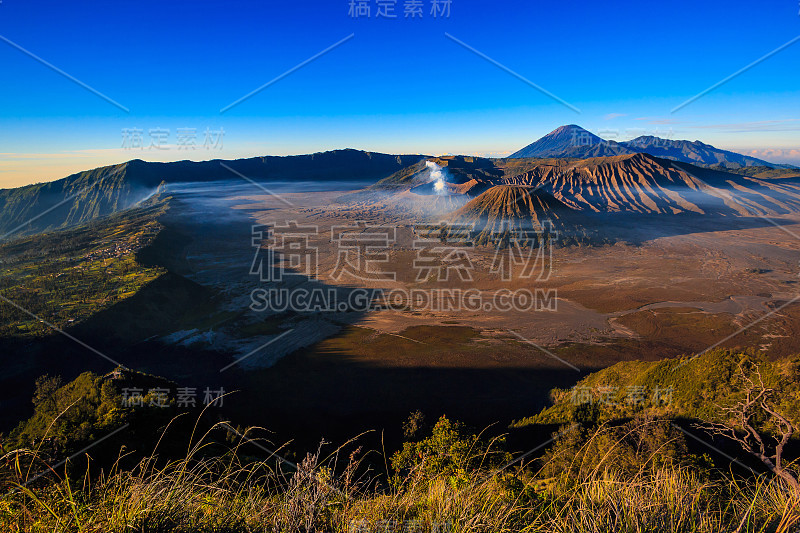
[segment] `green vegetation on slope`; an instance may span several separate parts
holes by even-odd
[[[137,253],[151,244],[163,227],[158,219],[167,209],[166,200],[127,211],[70,229],[23,238],[0,245],[0,261],[3,267],[3,275],[0,279],[0,295],[29,312],[27,313],[6,302],[0,303],[0,336],[41,336],[51,334],[53,330],[28,313],[38,316],[61,329],[74,325],[104,309],[135,294],[140,289],[166,272],[162,267],[142,265],[137,259]]]
[[[800,355],[771,362],[760,356],[733,351],[717,349],[689,358],[667,359],[653,362],[625,361],[591,374],[580,381],[571,389],[552,389],[551,394],[552,406],[533,416],[515,423],[513,427],[522,427],[534,424],[600,423],[612,420],[624,419],[644,414],[672,418],[686,418],[700,420],[713,420],[722,406],[727,406],[739,399],[743,389],[737,378],[739,369],[758,366],[765,385],[773,390],[777,408],[795,422],[795,427],[800,427]]]
[[[364,454],[356,440],[329,451],[322,445],[296,464],[276,457],[269,444],[252,446],[253,430],[240,430],[233,441],[226,421],[189,439],[188,452],[179,459],[163,450],[173,442],[187,443],[186,435],[164,420],[174,410],[119,408],[120,386],[159,386],[158,378],[120,370],[103,377],[87,373],[64,387],[51,377],[38,380],[34,416],[11,433],[0,462],[0,478],[6,490],[0,500],[0,526],[11,532],[158,532],[213,533],[243,531],[279,533],[404,531],[468,533],[539,532],[585,533],[594,531],[715,533],[723,531],[788,533],[800,520],[800,493],[769,473],[755,474],[716,467],[707,455],[692,455],[684,434],[671,420],[678,415],[713,419],[716,404],[737,397],[741,369],[758,370],[765,386],[778,393],[778,409],[796,419],[799,358],[772,362],[739,352],[713,351],[693,359],[622,363],[588,376],[578,386],[611,391],[608,400],[587,417],[584,405],[564,400],[570,391],[554,391],[555,405],[526,423],[570,422],[543,445],[513,459],[502,436],[489,439],[443,416],[429,427],[420,413],[413,414],[403,428],[407,441],[399,450]],[[72,464],[46,468],[87,440],[128,423],[145,429],[150,439],[159,439],[159,453],[128,467],[116,466],[100,476]],[[621,395],[623,388],[673,386],[671,403],[650,409],[628,404]],[[36,450],[17,449],[32,441],[43,444]],[[232,446],[214,438],[219,431]]]
[[[117,369],[104,376],[85,371],[71,382],[62,385],[60,377],[43,376],[36,380],[36,389],[33,400],[34,414],[11,431],[8,436],[0,441],[4,450],[11,450],[35,447],[40,454],[48,456],[68,455],[128,424],[135,424],[137,432],[150,433],[176,412],[172,408],[176,403],[175,384],[158,377],[123,369]],[[128,405],[124,400],[128,390],[141,389],[141,405]],[[162,398],[156,398],[155,394],[161,390],[167,391]]]

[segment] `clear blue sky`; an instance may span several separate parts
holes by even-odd
[[[430,16],[431,0],[422,0],[423,18],[404,18],[405,0],[395,2],[396,19],[377,19],[378,0],[370,0],[372,17],[351,18],[348,0],[262,2],[65,1],[1,0],[0,34],[129,109],[125,112],[7,44],[0,41],[0,187],[54,179],[80,169],[131,159],[164,160],[300,153],[348,147],[387,152],[501,154],[516,150],[562,124],[577,123],[603,136],[620,140],[644,133],[700,140],[728,149],[752,152],[771,160],[800,162],[800,41],[677,112],[673,108],[800,34],[798,1],[752,3],[743,1],[601,2],[498,2],[451,0],[449,18]],[[169,130],[165,150],[122,149],[123,128],[141,128],[146,145],[150,128]],[[220,109],[352,33],[352,39],[221,115]],[[580,109],[580,115],[445,37],[445,31]],[[196,149],[176,151],[178,128],[195,128]],[[205,128],[215,133],[224,128],[222,149],[203,150]]]

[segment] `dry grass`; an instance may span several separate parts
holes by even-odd
[[[161,464],[155,454],[143,460],[132,471],[115,467],[97,478],[49,477],[30,482],[35,451],[17,451],[7,455],[6,486],[11,489],[0,500],[0,530],[14,532],[130,533],[135,532],[222,533],[233,532],[418,532],[489,533],[546,531],[563,533],[614,532],[788,532],[800,516],[800,498],[773,479],[763,477],[742,481],[730,476],[710,481],[687,468],[643,469],[633,477],[617,475],[611,469],[596,470],[581,480],[564,475],[543,479],[528,467],[496,472],[486,466],[457,477],[425,474],[424,458],[402,478],[388,485],[368,467],[357,450],[345,455],[343,446],[324,456],[321,449],[307,456],[294,468],[280,468],[279,460],[247,461],[240,444],[217,456],[208,456],[209,446],[199,439],[181,460]]]

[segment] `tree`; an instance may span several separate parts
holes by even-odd
[[[410,476],[429,481],[441,476],[449,479],[451,483],[466,483],[478,470],[495,467],[510,460],[510,455],[496,448],[504,443],[503,437],[497,437],[488,442],[467,429],[465,425],[442,416],[431,429],[429,436],[413,442],[406,442],[401,450],[395,453],[391,459],[392,466],[396,473],[395,484]]]
[[[703,425],[704,428],[736,442],[748,453],[757,458],[774,474],[786,483],[796,494],[800,494],[800,485],[797,474],[786,466],[784,458],[785,447],[796,431],[795,426],[786,415],[779,412],[774,400],[775,390],[765,386],[759,366],[757,364],[749,376],[740,364],[738,374],[743,386],[742,397],[734,406],[722,407],[723,420],[719,422]]]
[[[35,392],[32,401],[37,410],[48,413],[56,412],[58,407],[57,404],[57,390],[61,387],[62,381],[60,376],[55,376],[43,375],[35,380]]]
[[[407,420],[403,425],[403,434],[405,439],[412,439],[418,436],[425,424],[425,417],[421,410],[416,410],[410,414]]]

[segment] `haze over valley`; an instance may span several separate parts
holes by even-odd
[[[566,157],[489,159],[466,156],[387,155],[344,150],[303,156],[195,163],[147,163],[139,160],[77,174],[54,183],[3,191],[2,230],[14,232],[1,247],[8,272],[4,294],[12,302],[26,297],[29,277],[59,279],[67,272],[91,272],[99,293],[88,297],[51,291],[56,299],[80,300],[51,307],[37,303],[35,315],[79,338],[90,334],[94,346],[121,364],[179,382],[218,381],[229,391],[255,379],[260,387],[230,400],[231,409],[258,409],[264,424],[314,418],[316,427],[356,430],[376,419],[401,419],[413,408],[444,409],[473,424],[490,424],[501,411],[508,421],[541,409],[554,382],[566,388],[588,373],[621,361],[676,357],[704,349],[768,311],[787,305],[754,329],[719,343],[724,347],[751,346],[774,358],[797,351],[795,293],[800,177],[795,169],[774,166],[776,176],[757,178],[762,166],[700,166],[643,152],[581,159]],[[20,362],[3,380],[17,393],[6,415],[10,421],[24,412],[30,383],[46,360],[67,377],[85,371],[43,346],[64,340],[33,325],[36,321],[19,309],[4,308],[8,346],[42,344],[41,357]],[[564,140],[564,126],[533,144],[555,148]],[[82,353],[87,366],[100,372],[108,361]],[[270,401],[275,392],[292,398],[288,410]],[[321,393],[338,397],[323,407],[310,400]],[[291,300],[293,294],[319,294],[321,301]],[[62,273],[42,271],[44,264],[66,264]],[[507,372],[514,372],[521,385],[508,390]],[[108,265],[128,261],[124,278]]]

